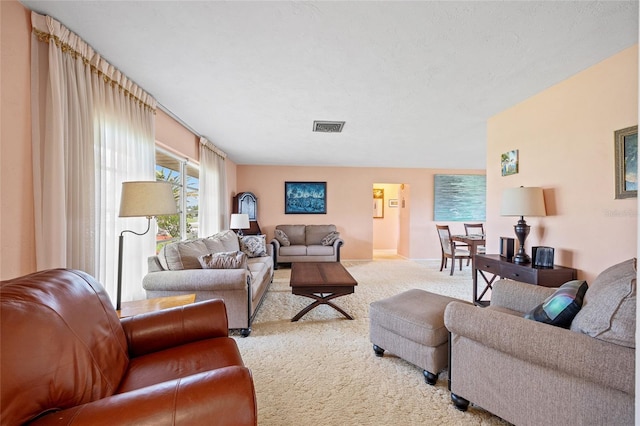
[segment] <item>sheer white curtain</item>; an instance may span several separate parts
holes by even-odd
[[[38,269],[65,267],[83,270],[98,278],[114,300],[117,274],[117,243],[120,232],[125,229],[144,231],[148,221],[144,218],[120,219],[118,213],[122,181],[134,180],[154,180],[154,134],[156,101],[109,64],[81,39],[52,18],[32,12],[32,131],[36,236],[36,263]],[[154,253],[154,232],[141,237],[125,237],[125,257],[122,301],[145,297],[140,282],[146,270],[146,257]]]
[[[227,228],[227,208],[226,173],[225,154],[204,138],[200,137],[200,144],[199,194],[199,212],[198,216],[199,228],[199,236],[204,237],[209,236],[222,230]]]

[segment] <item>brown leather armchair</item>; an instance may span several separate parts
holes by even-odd
[[[0,282],[0,423],[4,425],[30,424],[37,425],[125,425],[132,424],[177,425],[257,425],[257,411],[255,393],[251,373],[244,365],[235,342],[228,334],[226,310],[222,300],[210,300],[182,307],[119,319],[104,289],[94,278],[81,271],[58,269],[39,272],[11,280]]]

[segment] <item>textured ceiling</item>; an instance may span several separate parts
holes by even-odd
[[[244,2],[198,1],[21,1],[26,7],[59,20],[154,97],[165,108],[222,149],[237,164],[310,165],[452,168],[485,168],[486,158],[486,120],[492,116],[638,42],[638,1],[614,1],[445,1]],[[347,121],[341,133],[313,133],[313,120]]]

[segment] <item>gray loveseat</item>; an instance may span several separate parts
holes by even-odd
[[[344,242],[340,237],[335,225],[277,225],[274,232],[274,238],[270,241],[273,248],[273,260],[275,269],[281,263],[306,262],[340,262],[340,249]]]
[[[570,424],[581,425],[634,425],[636,270],[636,259],[632,259],[609,268],[601,273],[589,286],[584,295],[584,304],[573,320],[569,319],[569,329],[523,318],[524,314],[533,310],[557,290],[508,280],[499,280],[493,286],[490,307],[484,308],[457,302],[450,303],[445,309],[445,324],[450,332],[450,363],[449,367],[451,398],[458,409],[465,410],[469,401],[516,425]]]
[[[209,237],[167,244],[158,255],[149,257],[148,262],[148,273],[143,279],[143,287],[148,298],[187,294],[196,294],[196,301],[220,298],[224,300],[227,311],[229,329],[240,329],[243,336],[248,336],[251,330],[251,324],[273,278],[273,262],[271,254],[271,245],[266,244],[265,235],[245,236],[241,241],[233,231],[227,230]],[[216,269],[203,269],[199,257],[210,254],[219,255],[207,257],[212,262],[219,260],[217,265],[207,265]],[[239,255],[239,250],[247,256]]]

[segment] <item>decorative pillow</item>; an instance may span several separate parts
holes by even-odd
[[[202,269],[198,258],[202,255],[210,252],[203,241],[199,239],[172,243],[165,245],[159,255],[160,262],[165,269],[172,270],[197,269]]]
[[[241,251],[251,258],[256,257],[261,257],[267,255],[266,248],[266,242],[265,235],[263,234],[261,235],[252,235],[244,236],[240,237],[240,245]]]
[[[199,257],[200,263],[203,269],[238,269],[245,268],[246,266],[247,255],[240,251],[232,251],[230,252],[223,252],[207,254]]]
[[[525,315],[525,318],[565,328],[569,328],[573,319],[581,309],[583,303],[583,299],[588,287],[586,281],[580,280],[573,280],[567,282],[561,286],[541,304],[536,307]]]
[[[280,229],[276,229],[275,232],[275,238],[279,241],[282,246],[290,246],[290,242],[288,237],[286,233]]]
[[[339,232],[334,231],[328,234],[322,239],[321,244],[324,246],[334,245],[332,244],[338,239],[340,235]]]
[[[571,330],[583,333],[595,338],[635,349],[636,303],[636,289],[637,259],[633,258],[613,266],[600,273],[589,288],[584,300],[584,306],[571,325]]]

